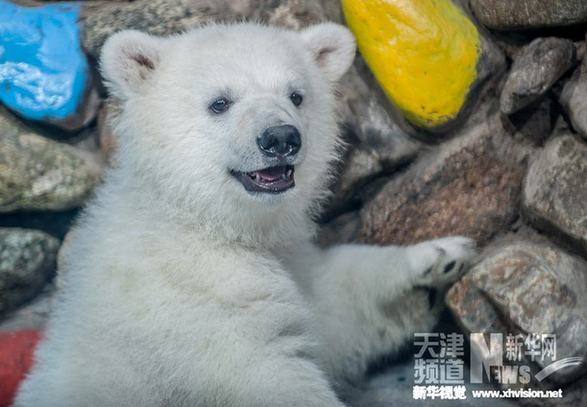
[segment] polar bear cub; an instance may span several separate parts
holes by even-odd
[[[356,53],[354,39],[345,27],[327,22],[297,32],[249,23],[207,26],[173,37],[159,38],[131,30],[112,35],[103,48],[101,68],[116,106],[114,128],[119,141],[115,163],[75,229],[74,238],[64,251],[59,296],[43,341],[37,351],[34,368],[20,389],[15,407],[118,406],[284,406],[344,406],[340,398],[348,384],[360,381],[369,362],[400,347],[417,331],[430,331],[438,313],[415,288],[443,289],[457,279],[473,253],[473,241],[458,236],[403,247],[344,245],[322,251],[312,243],[316,226],[311,220],[324,196],[331,166],[338,156],[337,126],[334,111],[333,87],[350,66]]]

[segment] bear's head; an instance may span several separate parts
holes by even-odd
[[[214,223],[240,223],[243,229],[288,220],[296,223],[301,216],[306,216],[323,194],[328,180],[330,165],[337,155],[338,143],[333,86],[348,69],[355,55],[355,41],[346,27],[331,23],[317,24],[299,32],[249,23],[231,25],[211,24],[177,36],[161,38],[134,31],[122,31],[109,38],[102,50],[101,69],[109,90],[119,109],[113,123],[119,146],[116,160],[122,172],[138,179],[143,187],[151,189],[158,198],[186,212],[208,219]]]

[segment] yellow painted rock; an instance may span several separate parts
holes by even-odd
[[[481,37],[476,27],[463,12],[450,0],[342,0],[343,10],[347,24],[356,36],[359,50],[387,95],[408,120],[417,126],[430,129],[446,124],[456,117],[463,107],[470,91],[477,79],[477,66],[482,54]]]

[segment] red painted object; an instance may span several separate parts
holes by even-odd
[[[8,407],[12,403],[19,385],[31,367],[33,359],[34,350],[41,337],[41,332],[33,330],[23,330],[11,332],[0,332],[0,407]]]

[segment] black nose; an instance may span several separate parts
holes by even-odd
[[[270,157],[285,157],[295,155],[299,150],[301,146],[301,138],[298,129],[291,125],[281,125],[268,128],[263,132],[261,136],[257,138],[257,143],[261,151],[266,155]]]

